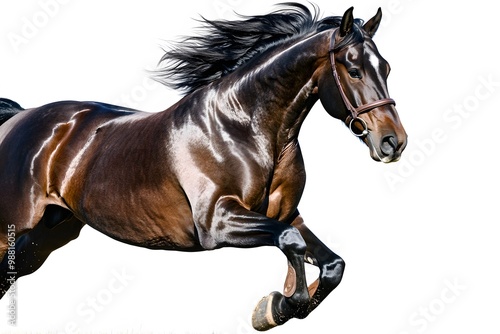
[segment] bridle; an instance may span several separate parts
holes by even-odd
[[[341,84],[339,75],[336,68],[335,57],[334,53],[335,41],[339,30],[337,29],[332,35],[330,43],[330,47],[329,52],[331,65],[334,78],[340,94],[345,105],[350,112],[351,119],[348,126],[350,130],[355,136],[360,137],[364,137],[369,133],[367,124],[359,115],[363,113],[368,112],[378,107],[384,106],[389,104],[396,105],[396,102],[391,98],[385,98],[356,107],[353,106],[349,100]],[[363,129],[361,132],[352,130],[355,122],[361,123]]]

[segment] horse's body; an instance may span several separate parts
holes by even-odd
[[[304,224],[297,208],[305,183],[305,171],[298,140],[299,130],[310,109],[319,98],[330,115],[345,121],[352,120],[351,129],[364,131],[360,137],[370,148],[372,158],[386,162],[398,159],[406,143],[406,136],[385,87],[388,65],[378,53],[371,39],[380,21],[380,13],[362,27],[353,21],[351,9],[342,18],[332,18],[291,38],[283,38],[207,84],[184,84],[192,90],[181,101],[161,113],[146,113],[94,102],[59,102],[25,111],[11,101],[3,100],[3,124],[0,128],[0,258],[0,295],[4,294],[10,285],[8,272],[16,272],[16,278],[34,272],[52,251],[77,237],[81,228],[86,224],[120,241],[149,248],[199,251],[229,246],[238,247],[277,246],[286,256],[290,266],[283,295],[274,293],[262,300],[254,312],[254,327],[261,330],[282,324],[292,317],[306,317],[340,282],[344,266],[343,261],[312,234]],[[304,276],[304,259],[320,268],[320,278],[308,288]],[[343,93],[357,105],[369,105],[362,117],[350,111],[343,101]],[[15,266],[11,268],[7,254],[13,247],[6,235],[14,228],[16,233]],[[309,11],[297,5],[290,14],[306,17]],[[341,73],[342,83],[336,86],[331,66]],[[363,82],[352,74],[352,63],[365,78]],[[330,51],[335,51],[336,67],[329,59]],[[344,93],[342,87],[356,87]],[[338,49],[330,50],[332,44],[340,45]]]

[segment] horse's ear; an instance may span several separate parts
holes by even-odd
[[[342,18],[341,24],[339,29],[340,33],[340,37],[343,37],[350,33],[352,29],[354,21],[353,14],[353,7],[350,7],[344,14]]]
[[[364,24],[363,28],[367,33],[370,37],[373,37],[378,29],[379,26],[382,18],[382,11],[380,7],[379,7],[377,12],[376,15],[367,22]]]

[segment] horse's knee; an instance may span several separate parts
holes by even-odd
[[[333,289],[339,285],[342,279],[345,266],[345,261],[339,257],[328,263],[323,264],[321,268],[321,272],[320,277],[323,286]]]
[[[296,254],[300,254],[304,255],[307,249],[307,245],[302,236],[297,228],[291,226],[286,229],[280,234],[278,238],[277,245],[283,252],[287,253],[287,251],[292,250]]]

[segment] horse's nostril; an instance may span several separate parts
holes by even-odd
[[[392,135],[389,135],[382,138],[381,147],[381,152],[386,156],[390,156],[394,154],[398,145],[396,137]]]

